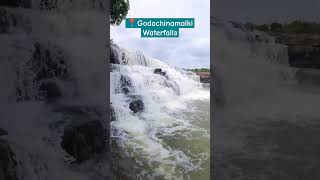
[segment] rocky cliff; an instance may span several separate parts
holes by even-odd
[[[320,67],[320,34],[293,34],[283,33],[279,33],[277,34],[272,34],[275,38],[276,43],[284,44],[288,46],[288,48],[289,64],[294,67],[303,68],[315,68],[319,69]]]

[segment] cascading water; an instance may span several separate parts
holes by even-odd
[[[76,140],[76,136],[88,137],[88,133],[92,127],[101,131],[95,146],[100,147],[99,152],[105,152],[109,149],[105,144],[107,132],[103,134],[104,129],[109,125],[105,116],[108,93],[106,86],[108,69],[105,57],[105,25],[106,19],[103,11],[107,2],[99,0],[81,0],[77,1],[61,0],[11,0],[0,2],[0,85],[1,89],[0,96],[0,128],[9,132],[7,137],[0,136],[0,154],[6,154],[5,147],[9,146],[12,150],[11,157],[11,169],[2,170],[8,165],[1,163],[6,163],[1,158],[0,179],[4,176],[6,180],[22,179],[27,180],[58,180],[76,179],[80,180],[99,179],[109,179],[109,169],[110,161],[106,155],[101,155],[98,162],[93,156],[98,153],[91,151],[84,138]],[[72,149],[77,141],[82,144],[81,148]],[[88,131],[77,132],[73,130],[79,127]],[[81,150],[83,157],[77,156]],[[10,177],[5,173],[11,173]],[[73,137],[66,134],[73,134]]]
[[[211,150],[213,157],[214,169],[212,169],[214,179],[246,179],[250,178],[262,180],[277,179],[292,179],[299,177],[306,179],[312,179],[315,165],[312,157],[318,156],[312,149],[319,149],[319,144],[312,141],[319,137],[319,111],[315,110],[319,107],[320,97],[319,86],[311,83],[307,86],[308,79],[303,79],[304,83],[300,83],[297,78],[301,69],[289,66],[287,46],[275,43],[272,36],[264,33],[249,30],[242,25],[213,18],[212,31],[214,41],[213,50],[213,60],[215,84],[213,84],[215,103],[212,129],[214,133],[213,144]],[[311,165],[307,167],[301,167],[300,163]],[[306,150],[307,146],[311,150]]]
[[[144,56],[140,51],[131,51],[118,47],[114,42],[111,46],[112,65],[111,80],[111,105],[114,110],[114,121],[111,122],[111,135],[113,140],[116,144],[112,149],[113,157],[123,151],[122,158],[130,159],[136,166],[137,169],[130,167],[125,168],[125,164],[115,160],[113,164],[115,173],[120,177],[127,173],[132,175],[126,178],[134,179],[209,179],[209,159],[210,155],[209,146],[209,137],[210,133],[209,126],[209,89],[204,89],[199,81],[199,77],[192,72],[172,67],[159,60]],[[143,105],[140,111],[135,113],[130,109],[131,102],[141,101]]]

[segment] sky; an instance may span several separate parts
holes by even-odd
[[[295,20],[320,21],[320,0],[213,0],[213,13],[215,17],[220,18],[227,20],[231,20],[243,22],[263,23],[278,22],[286,22]]]
[[[179,38],[140,38],[140,29],[125,29],[124,21],[120,26],[111,26],[111,38],[121,47],[132,49],[139,50],[146,55],[163,61],[173,66],[184,68],[197,68],[210,67],[210,0],[204,0],[200,1],[192,0],[130,0],[130,9],[127,16],[129,18],[195,18],[195,29],[180,29],[180,33]]]

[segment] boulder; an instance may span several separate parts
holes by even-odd
[[[106,151],[107,147],[107,142],[106,144],[107,136],[107,130],[103,126],[101,122],[97,120],[94,120],[75,126],[66,127],[63,134],[62,139],[61,146],[67,153],[75,158],[79,163],[92,158],[95,154],[100,154]]]
[[[9,33],[10,29],[10,28],[16,20],[12,14],[10,13],[5,9],[1,8],[0,11],[0,34],[3,33]]]
[[[8,135],[8,132],[5,130],[1,128],[0,129],[0,136],[7,135]]]
[[[161,71],[163,70],[161,68],[157,68],[154,70],[154,74],[158,74],[164,76],[167,80],[168,78],[168,77],[165,71]]]
[[[142,100],[140,99],[133,99],[130,103],[129,108],[135,113],[142,111],[143,111],[144,107],[144,104]]]
[[[46,83],[42,83],[39,88],[40,96],[43,97],[48,100],[56,99],[62,96],[62,93],[58,85],[54,82],[44,82]]]
[[[154,74],[161,74],[162,72],[163,71],[159,68],[158,68],[154,70]]]
[[[0,139],[0,180],[17,180],[17,163],[15,160],[15,156],[9,144],[6,140]]]
[[[115,44],[111,42],[111,49],[110,54],[111,52],[110,57],[110,63],[115,64],[120,64],[120,58],[119,54],[120,52],[120,48]]]

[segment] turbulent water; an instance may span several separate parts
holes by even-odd
[[[12,0],[8,1],[1,1],[0,12],[0,108],[0,127],[8,131],[8,136],[0,136],[7,141],[13,152],[16,163],[12,169],[0,173],[2,178],[4,173],[9,172],[15,175],[17,179],[32,180],[109,179],[109,170],[110,160],[105,156],[100,157],[98,161],[92,159],[82,164],[74,163],[75,158],[68,154],[61,146],[62,138],[65,128],[90,121],[100,122],[107,127],[107,120],[105,116],[108,91],[106,84],[108,75],[107,61],[105,57],[105,26],[106,20],[103,10],[107,2],[96,0],[67,1],[63,0],[33,0],[21,1]]]
[[[240,24],[213,18],[212,24],[214,44],[213,49],[213,63],[215,75],[214,93],[215,103],[212,129],[214,136],[212,147],[214,165],[212,171],[214,179],[238,179],[242,180],[253,179],[265,180],[302,179],[314,179],[320,175],[317,171],[319,155],[316,151],[320,148],[318,139],[320,135],[319,121],[320,115],[318,109],[320,102],[320,92],[319,85],[309,81],[311,79],[320,79],[312,70],[301,69],[290,67],[288,61],[287,46],[275,43],[272,37],[264,33],[250,31]],[[305,72],[305,77],[300,76],[301,71]]]
[[[112,64],[111,81],[111,104],[114,109],[115,115],[115,119],[111,124],[111,134],[114,145],[112,149],[114,173],[119,177],[125,177],[129,179],[203,179],[209,179],[209,164],[210,154],[209,141],[210,137],[209,108],[209,89],[205,89],[200,81],[198,76],[191,72],[172,67],[159,60],[144,56],[141,52],[137,51],[120,48],[116,44],[112,44],[112,58],[119,64]],[[144,104],[144,108],[141,112],[135,113],[130,110],[129,105],[132,99],[140,99]],[[155,69],[160,69],[166,74],[158,74],[154,73]],[[121,157],[116,160],[116,155]],[[119,160],[124,158],[126,162]]]

